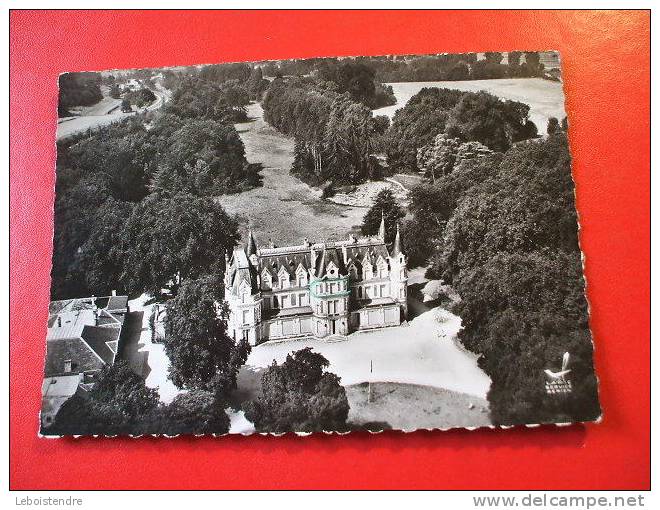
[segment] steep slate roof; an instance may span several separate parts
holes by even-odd
[[[257,245],[251,230],[250,229],[248,236],[247,256],[249,257],[250,256],[257,253]]]
[[[107,305],[106,308],[109,311],[117,311],[126,310],[128,307],[128,296],[111,296]]]
[[[229,269],[229,285],[231,292],[235,295],[239,295],[240,285],[244,281],[249,285],[252,293],[258,292],[256,273],[256,269],[249,263],[246,253],[242,248],[234,249],[232,260]]]
[[[299,251],[288,253],[281,253],[269,255],[259,255],[259,270],[260,274],[265,268],[275,280],[278,276],[279,272],[283,266],[290,278],[294,278],[299,265],[302,265],[305,270],[309,270],[311,266],[311,255],[309,249],[305,252]]]
[[[327,272],[327,266],[331,261],[337,268],[340,276],[348,276],[348,266],[352,263],[360,270],[366,258],[374,266],[380,256],[387,263],[390,256],[388,249],[381,237],[376,236],[357,239],[352,236],[346,241],[330,242],[311,244],[305,240],[305,244],[296,246],[275,248],[258,249],[251,231],[248,236],[248,252],[241,248],[235,249],[227,270],[231,289],[237,296],[241,281],[247,281],[250,285],[253,293],[258,291],[257,284],[257,275],[267,271],[273,280],[277,280],[283,268],[291,279],[295,279],[296,272],[301,265],[307,271],[313,269],[316,277],[323,277]],[[401,250],[400,235],[397,235],[393,248],[393,253],[398,254]],[[248,253],[257,256],[257,267],[252,266],[248,258]]]
[[[51,315],[48,321],[46,366],[45,371],[46,375],[62,374],[65,361],[70,359],[80,371],[99,369],[101,362],[112,365],[118,347],[118,343],[124,318],[123,312],[127,307],[128,296],[114,296],[106,298],[83,298],[59,302],[50,307]],[[99,302],[113,307],[114,312],[105,308],[93,308]]]
[[[392,256],[394,257],[398,256],[401,252],[401,237],[400,232],[399,225],[397,222],[397,228],[395,240],[393,244],[392,252]]]
[[[375,264],[379,256],[382,256],[385,261],[387,261],[389,254],[384,242],[383,244],[375,244],[355,245],[347,246],[346,250],[347,254],[347,259],[362,263],[366,255],[371,263]]]
[[[110,342],[118,342],[121,329],[118,328],[95,326],[84,326],[81,337],[104,362],[108,365],[112,364],[114,360],[114,351],[106,344]]]
[[[315,268],[315,274],[318,279],[326,274],[328,265],[331,261],[338,269],[339,276],[346,276],[348,273],[343,258],[343,254],[340,248],[326,248],[325,245],[319,257],[317,256]]]

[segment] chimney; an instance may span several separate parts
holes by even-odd
[[[64,360],[64,372],[67,373],[71,373],[72,369],[72,360],[68,359],[69,360]]]
[[[111,292],[111,294],[113,297],[117,295],[117,293],[115,289],[114,288]]]
[[[62,327],[62,321],[60,316],[58,316],[57,319],[57,328]]]

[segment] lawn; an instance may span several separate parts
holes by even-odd
[[[346,239],[351,232],[357,232],[366,211],[361,207],[341,206],[321,199],[321,191],[307,185],[289,173],[293,158],[293,140],[282,135],[263,120],[263,111],[259,103],[251,103],[248,109],[249,122],[235,124],[246,149],[246,156],[249,162],[262,164],[263,186],[239,194],[222,196],[217,199],[227,212],[238,215],[243,226],[251,225],[259,245],[266,246],[269,239],[279,246],[302,244],[304,238],[315,241]]]
[[[233,405],[237,410],[242,402],[259,396],[261,377],[265,368],[273,362],[282,363],[290,352],[309,347],[330,360],[329,370],[338,375],[346,389],[350,406],[349,423],[357,428],[368,424],[371,429],[388,428],[411,431],[416,428],[445,428],[469,426],[479,427],[490,424],[486,395],[490,386],[490,379],[477,365],[475,355],[465,350],[455,336],[460,328],[460,318],[442,308],[422,309],[421,313],[404,326],[354,333],[345,340],[335,342],[312,338],[265,343],[253,348],[246,364],[239,373],[237,390],[233,396]],[[253,429],[240,413],[232,413],[232,432],[247,433]],[[370,380],[372,384],[372,402],[367,402],[366,389]]]
[[[441,388],[409,384],[387,383],[372,383],[370,400],[368,382],[345,387],[350,405],[348,421],[353,427],[366,427],[373,431],[391,429],[409,431],[420,429],[445,429],[459,427],[479,427],[491,425],[488,403],[485,399]]]

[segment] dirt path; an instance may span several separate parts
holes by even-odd
[[[365,209],[360,207],[340,206],[321,200],[319,191],[312,188],[290,174],[289,170],[293,161],[293,141],[279,133],[263,120],[263,111],[260,105],[255,103],[248,106],[249,122],[235,124],[246,149],[246,157],[250,163],[263,163],[263,186],[240,194],[223,196],[218,199],[229,213],[240,215],[243,228],[249,224],[253,229],[258,243],[265,245],[270,237],[278,246],[298,244],[306,237],[312,241],[344,239],[361,224]]]

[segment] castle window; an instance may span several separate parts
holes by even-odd
[[[358,287],[358,298],[361,299],[362,299],[363,295],[363,291],[362,287]]]
[[[291,297],[291,303],[292,307],[293,307],[297,306],[296,295],[297,294],[292,294]]]
[[[278,296],[273,296],[272,301],[273,302],[272,307],[276,309],[279,308],[279,301]]]
[[[371,297],[370,294],[371,294],[370,290],[371,290],[370,286],[365,286],[364,289],[365,294],[365,298],[367,298],[367,299]]]
[[[245,325],[249,324],[250,320],[250,310],[244,310],[243,313],[243,324]]]
[[[306,306],[309,304],[308,301],[307,296],[305,293],[301,293],[300,295],[299,293],[299,306]]]
[[[289,304],[289,297],[288,295],[284,295],[282,296],[281,297],[281,308],[288,308]]]
[[[385,286],[384,284],[380,286],[380,296],[382,297],[386,297],[386,293],[385,288],[386,290],[386,284]]]

